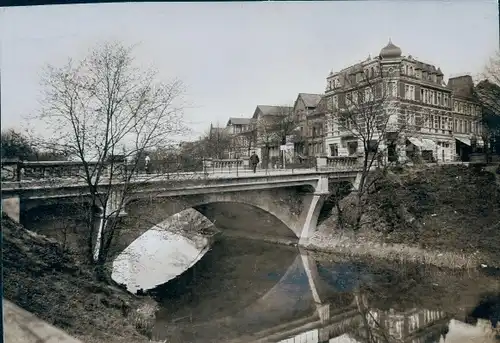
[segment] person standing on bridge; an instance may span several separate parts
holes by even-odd
[[[252,154],[249,159],[249,161],[252,167],[253,172],[256,173],[256,169],[259,162],[260,162],[259,158],[255,152],[252,152]]]
[[[150,172],[150,159],[149,155],[146,155],[145,158],[145,171],[148,175]]]

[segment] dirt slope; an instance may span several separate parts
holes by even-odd
[[[136,309],[143,303],[142,299],[128,294],[120,290],[95,281],[90,271],[76,263],[73,255],[68,251],[64,251],[57,242],[31,232],[3,215],[2,220],[3,252],[3,288],[5,297],[19,306],[35,314],[44,320],[62,329],[85,342],[143,342],[148,340],[135,327]]]

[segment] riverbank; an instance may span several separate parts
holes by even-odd
[[[358,256],[370,256],[374,258],[421,263],[450,268],[473,268],[483,265],[500,268],[500,254],[498,250],[500,243],[500,192],[494,174],[481,168],[451,165],[436,167],[414,167],[390,172],[387,178],[377,184],[377,190],[367,198],[362,221],[364,225],[356,232],[348,227],[352,196],[343,199],[340,204],[343,212],[343,226],[339,225],[338,213],[335,209],[328,218],[320,224],[317,231],[303,246],[309,250]]]
[[[4,215],[2,219],[3,253],[3,295],[7,299],[41,319],[63,330],[72,336],[86,343],[114,343],[149,342],[147,336],[150,332],[157,307],[156,303],[150,298],[134,296],[120,289],[95,280],[92,271],[79,263],[70,251],[64,250],[58,242],[27,230]]]

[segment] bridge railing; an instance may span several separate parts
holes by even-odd
[[[331,157],[333,156],[328,156],[323,158],[325,159],[324,163],[326,164],[326,168],[330,169],[339,170],[352,169],[357,167],[360,165],[360,161],[358,157],[354,156],[339,156]]]
[[[85,176],[85,171],[84,164],[79,161],[21,161],[3,160],[1,164],[1,179],[3,182],[8,181],[35,180],[43,179],[82,178]],[[124,165],[120,164],[114,165],[117,169],[116,176],[125,171]],[[96,162],[87,162],[89,169],[92,170],[97,167],[98,163]],[[109,166],[105,166],[103,173],[104,177],[109,175]]]
[[[82,162],[66,161],[31,162],[21,161],[2,161],[2,182],[14,182],[40,180],[79,179],[83,180],[84,174],[84,166]],[[133,170],[136,178],[151,178],[162,177],[174,179],[180,179],[196,177],[204,177],[230,174],[235,176],[253,174],[248,158],[240,159],[203,159],[202,170],[186,172],[178,168],[173,172],[171,168],[159,169]],[[358,168],[357,158],[353,157],[317,157],[313,163],[289,164],[282,168],[266,168],[258,167],[255,173],[268,175],[288,173],[301,173],[322,170],[352,170]],[[122,173],[131,174],[126,163],[120,163],[113,166],[118,169],[112,174],[117,180]],[[103,178],[109,177],[109,167],[104,169]],[[91,169],[96,167],[96,163],[90,163]]]

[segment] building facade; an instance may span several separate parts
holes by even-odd
[[[255,147],[255,141],[254,136],[252,133],[252,118],[229,118],[225,130],[228,135],[230,140],[228,148],[229,152],[229,158],[237,158],[246,157],[250,156],[251,152]]]
[[[297,129],[298,133],[294,143],[294,154],[299,157],[316,156],[324,153],[324,140],[325,112],[320,110],[320,105],[323,98],[322,94],[303,93],[299,93],[294,104],[294,107],[293,111],[297,125]]]
[[[256,147],[256,152],[260,159],[263,167],[271,167],[280,162],[280,146],[286,143],[286,137],[290,136],[295,130],[297,124],[293,115],[293,108],[289,106],[280,106],[258,105],[255,110],[252,118],[253,130],[255,131]]]
[[[394,123],[392,131],[402,137],[392,148],[385,138],[379,147],[390,150],[388,154],[397,156],[400,160],[414,159],[418,156],[425,160],[452,161],[460,158],[464,159],[470,150],[471,141],[480,129],[477,123],[480,117],[479,108],[471,96],[473,87],[471,76],[464,76],[450,79],[447,86],[444,82],[441,68],[418,60],[411,56],[403,56],[400,48],[389,41],[376,58],[370,58],[328,76],[325,95],[327,99],[328,115],[325,143],[327,154],[331,156],[348,156],[363,153],[363,146],[358,135],[335,120],[335,112],[346,106],[346,99],[352,100],[360,94],[365,98],[376,96],[377,88],[366,88],[368,77],[372,85],[381,84],[390,98],[388,102],[394,115],[390,119]]]

